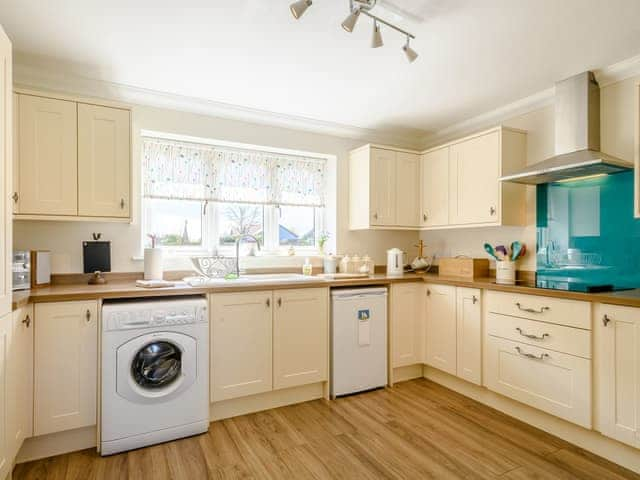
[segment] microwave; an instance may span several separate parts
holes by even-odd
[[[51,255],[50,251],[39,250],[35,251],[14,251],[12,263],[12,272],[13,290],[22,290],[50,285],[51,277]]]

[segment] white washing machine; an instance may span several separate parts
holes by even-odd
[[[207,301],[200,296],[180,299],[136,300],[105,303],[102,309],[102,377],[101,400],[101,454],[106,455],[206,432],[209,427],[209,374],[208,369],[209,349]]]

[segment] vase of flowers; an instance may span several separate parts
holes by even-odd
[[[330,237],[330,233],[326,231],[322,231],[320,235],[318,241],[319,252],[321,256],[324,256],[325,252],[325,248],[326,244]]]

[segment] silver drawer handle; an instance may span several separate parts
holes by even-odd
[[[523,307],[519,302],[515,304],[519,310],[530,313],[541,314],[545,312],[550,310],[550,307],[546,307],[546,306],[542,307],[538,310],[536,310],[532,308],[529,308]]]
[[[538,355],[533,354],[524,352],[522,350],[520,347],[516,346],[515,349],[519,355],[530,359],[539,360],[543,360],[547,358],[550,358],[550,355],[545,353]]]
[[[607,315],[605,314],[603,317],[602,321],[604,326],[606,327],[611,321],[611,318]]]
[[[521,328],[517,327],[516,330],[521,336],[531,339],[538,340],[544,340],[548,337],[550,337],[550,334],[546,333],[542,334],[542,336],[538,336],[534,334],[528,334],[524,332]]]

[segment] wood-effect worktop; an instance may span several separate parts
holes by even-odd
[[[178,284],[172,287],[149,289],[136,287],[135,282],[115,282],[102,285],[73,284],[55,285],[35,290],[13,292],[13,310],[29,303],[90,300],[98,299],[137,298],[179,295],[193,295],[224,292],[260,291],[299,288],[336,287],[353,287],[373,285],[388,285],[392,283],[424,281],[430,283],[535,295],[635,307],[640,307],[640,289],[602,293],[586,293],[536,288],[533,283],[521,283],[517,285],[500,285],[495,283],[495,279],[490,277],[471,279],[441,276],[434,274],[406,274],[400,277],[388,276],[384,274],[376,274],[367,278],[335,279],[328,280],[318,277],[316,281],[306,281],[302,282],[290,281],[275,283],[247,283],[239,284],[231,281],[227,284],[223,285],[192,287],[185,284]]]

